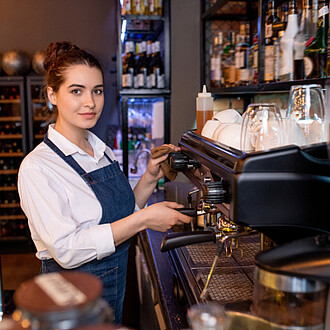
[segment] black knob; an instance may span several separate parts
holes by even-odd
[[[201,165],[197,162],[181,152],[170,152],[169,155],[168,160],[171,167],[173,169],[177,171],[182,171],[186,169],[193,168],[199,168]]]
[[[208,204],[219,204],[227,201],[227,193],[226,189],[225,189],[222,181],[217,181],[215,182],[205,182],[202,187],[203,191],[203,201]]]

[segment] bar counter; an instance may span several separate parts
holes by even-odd
[[[189,327],[186,318],[186,311],[184,307],[180,306],[174,294],[173,285],[174,270],[167,252],[163,254],[160,250],[161,241],[164,235],[165,234],[148,229],[142,232],[141,232],[139,236],[143,252],[150,276],[151,284],[155,294],[155,299],[159,304],[166,327],[166,329],[184,329]]]

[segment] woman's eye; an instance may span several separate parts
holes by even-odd
[[[70,92],[73,94],[79,94],[82,92],[78,89],[75,89]]]
[[[102,89],[96,89],[95,91],[94,89],[94,94],[96,94],[100,95],[104,92],[103,91]]]

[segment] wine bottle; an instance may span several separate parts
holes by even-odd
[[[265,23],[265,51],[264,74],[265,74],[264,79],[265,83],[274,82],[274,39],[277,38],[276,32],[273,28],[273,24],[280,21],[276,13],[275,4],[275,0],[268,0],[268,17]]]
[[[137,64],[138,87],[139,88],[147,88],[147,43],[144,41],[142,41],[139,46],[140,50],[140,54],[138,63]]]
[[[134,42],[130,41],[129,41],[125,43],[125,54],[123,62],[122,86],[124,88],[133,88],[134,86],[134,74],[135,68],[134,47]]]
[[[323,0],[319,0],[318,4],[319,6],[318,26],[317,31],[315,38],[312,38],[307,42],[304,53],[304,65],[306,74],[306,78],[310,79],[315,78],[322,78],[326,77],[326,68],[327,46],[327,39],[329,23],[329,12],[328,1]]]
[[[219,32],[214,38],[212,54],[211,59],[211,87],[214,88],[220,87],[221,83],[221,75],[222,77],[221,69],[221,61],[223,50],[223,36],[222,32]]]
[[[303,9],[301,21],[299,28],[299,32],[296,35],[294,39],[294,79],[296,80],[305,79],[304,58],[304,53],[307,41],[314,35],[313,32],[314,31],[312,19],[312,5],[311,0],[303,0]]]
[[[155,88],[159,89],[163,89],[165,86],[164,67],[161,57],[160,52],[160,43],[159,41],[155,41],[154,44],[154,55],[155,53],[153,64],[153,70],[155,77]]]
[[[281,53],[280,64],[280,81],[293,81],[293,60],[294,62],[293,54],[293,50],[294,38],[298,31],[298,16],[297,5],[295,0],[291,0],[290,3],[289,8],[288,23],[280,42],[280,49]]]

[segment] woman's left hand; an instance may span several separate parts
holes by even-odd
[[[158,181],[164,174],[161,168],[160,164],[167,159],[168,155],[169,154],[166,154],[162,156],[157,158],[151,159],[153,158],[150,159],[146,172],[153,177],[153,179]],[[180,148],[172,144],[166,144],[162,145],[165,146],[169,147],[175,151],[176,152],[180,150]]]

